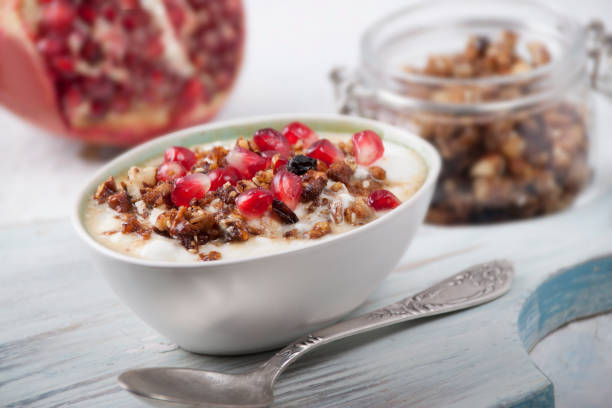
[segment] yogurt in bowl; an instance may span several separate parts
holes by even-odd
[[[78,233],[94,251],[94,261],[123,301],[146,322],[187,350],[211,354],[229,354],[269,349],[338,319],[358,306],[397,263],[424,217],[440,167],[440,157],[428,143],[405,131],[374,121],[339,116],[287,115],[200,126],[172,134],[133,149],[107,165],[89,183],[79,199],[74,219]]]

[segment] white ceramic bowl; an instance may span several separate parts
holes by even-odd
[[[124,303],[153,328],[186,350],[208,354],[233,354],[259,351],[283,345],[308,332],[337,320],[361,304],[398,262],[422,221],[431,199],[440,169],[440,158],[435,149],[421,138],[406,131],[379,122],[347,116],[327,115],[275,115],[199,126],[174,133],[139,146],[123,154],[102,168],[87,184],[80,195],[73,216],[74,225],[79,235],[93,252],[95,264]],[[302,121],[317,131],[336,131],[352,133],[365,129],[375,130],[385,139],[409,147],[422,156],[429,168],[425,183],[415,195],[392,211],[368,224],[320,243],[287,252],[244,259],[184,264],[139,259],[116,252],[97,242],[85,229],[83,219],[86,203],[102,181],[148,159],[162,154],[166,147],[173,145],[190,145],[251,135],[255,130],[264,127],[280,128],[294,120]]]

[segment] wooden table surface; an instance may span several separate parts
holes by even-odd
[[[600,177],[583,202],[568,212],[532,221],[474,228],[422,228],[400,265],[359,311],[369,310],[400,298],[473,263],[501,256],[511,258],[517,265],[517,280],[512,292],[498,302],[464,313],[394,327],[340,342],[311,354],[282,376],[276,389],[276,407],[396,407],[472,407],[506,405],[552,405],[553,388],[558,407],[608,407],[612,397],[612,352],[612,315],[608,314],[570,324],[540,342],[530,355],[542,372],[530,360],[528,350],[539,337],[569,319],[607,309],[610,296],[608,260],[602,259],[573,270],[567,267],[612,253],[612,160],[612,139],[608,135],[612,119],[609,102],[597,97],[598,143],[596,153]],[[135,407],[142,406],[118,388],[115,378],[123,369],[141,366],[169,365],[236,370],[251,367],[268,357],[270,353],[230,358],[196,356],[182,350],[155,333],[121,305],[90,262],[67,221],[68,207],[84,178],[117,152],[110,150],[91,150],[71,141],[55,139],[25,125],[0,109],[2,136],[0,172],[6,176],[0,201],[0,407]],[[370,21],[405,4],[405,0],[336,0],[320,15],[321,2],[306,3],[297,22],[292,4],[279,0],[245,0],[249,11],[250,41],[243,75],[221,119],[264,113],[333,111],[332,94],[325,75],[332,64],[355,64],[358,34]],[[585,21],[595,16],[612,23],[612,3],[605,0],[552,1]],[[336,25],[349,6],[353,12],[352,24]],[[555,309],[547,300],[554,293],[566,294],[557,300],[566,306]],[[301,55],[315,42],[317,54],[305,62]],[[271,68],[270,63],[280,48],[287,57]],[[285,84],[281,92],[271,92],[279,81]],[[562,288],[582,288],[571,296]]]

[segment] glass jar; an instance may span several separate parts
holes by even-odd
[[[591,150],[591,85],[602,85],[598,73],[603,71],[604,45],[610,46],[610,38],[604,37],[601,23],[586,28],[559,12],[534,1],[435,0],[402,10],[371,25],[362,38],[360,67],[353,74],[339,68],[331,72],[341,113],[352,113],[408,128],[434,144],[442,156],[443,169],[427,221],[443,224],[459,224],[514,220],[555,212],[569,206],[592,179]],[[503,54],[510,46],[516,54]],[[473,69],[483,70],[484,75],[475,75]],[[445,56],[459,51],[453,58]]]

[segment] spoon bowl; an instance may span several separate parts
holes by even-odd
[[[168,407],[172,406],[183,407],[248,407],[252,408],[269,406],[273,400],[272,383],[265,381],[264,377],[256,375],[255,372],[235,375],[217,372],[183,368],[144,368],[124,372],[118,377],[119,384],[125,389],[153,406]]]

